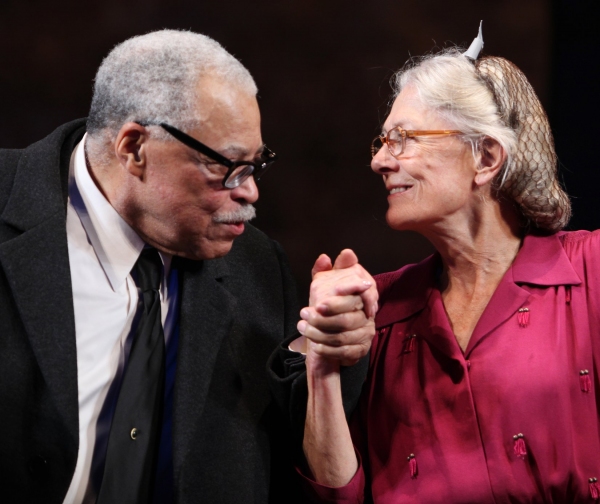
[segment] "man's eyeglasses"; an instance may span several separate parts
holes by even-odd
[[[237,161],[232,161],[204,144],[171,125],[164,123],[155,124],[139,122],[138,124],[144,126],[157,125],[161,127],[175,138],[187,146],[205,155],[228,169],[222,181],[222,185],[226,188],[231,189],[235,188],[242,184],[252,174],[257,182],[277,158],[276,154],[265,146],[260,158],[250,161],[243,160]]]
[[[398,126],[389,130],[386,135],[381,135],[375,138],[371,145],[371,154],[373,158],[386,143],[390,154],[397,159],[405,150],[406,138],[412,138],[424,136],[458,135],[463,133],[457,130],[406,130]]]

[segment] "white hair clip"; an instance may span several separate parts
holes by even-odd
[[[472,42],[468,49],[463,53],[463,55],[473,60],[477,60],[480,52],[484,45],[482,34],[482,20],[480,23],[478,35]]]

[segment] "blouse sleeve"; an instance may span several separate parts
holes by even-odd
[[[569,258],[574,269],[583,281],[582,287],[585,287],[587,302],[591,303],[591,311],[592,315],[600,315],[600,229],[592,232],[586,231],[581,231],[566,233],[561,237],[565,251]]]
[[[577,299],[574,297],[573,302],[587,306],[587,322],[590,329],[592,358],[594,370],[598,370],[600,365],[600,229],[592,232],[586,231],[581,231],[566,233],[561,237],[565,251],[569,258],[573,267],[581,279],[582,284],[573,288],[583,291]],[[598,373],[594,371],[594,380],[598,380]]]
[[[317,483],[310,477],[305,474],[305,471],[298,467],[296,469],[302,480],[302,485],[305,495],[309,497],[310,501],[319,504],[363,504],[364,500],[365,478],[361,457],[357,450],[355,450],[358,462],[358,468],[356,473],[347,485],[340,487],[331,487]]]

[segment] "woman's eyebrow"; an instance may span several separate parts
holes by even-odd
[[[386,134],[389,130],[399,127],[406,130],[415,129],[415,128],[411,126],[413,125],[405,120],[401,119],[391,124],[389,128],[382,128],[382,134]]]

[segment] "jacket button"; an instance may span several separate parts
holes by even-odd
[[[47,475],[49,469],[47,460],[40,455],[36,455],[29,459],[27,466],[30,472],[34,477],[39,478]]]

